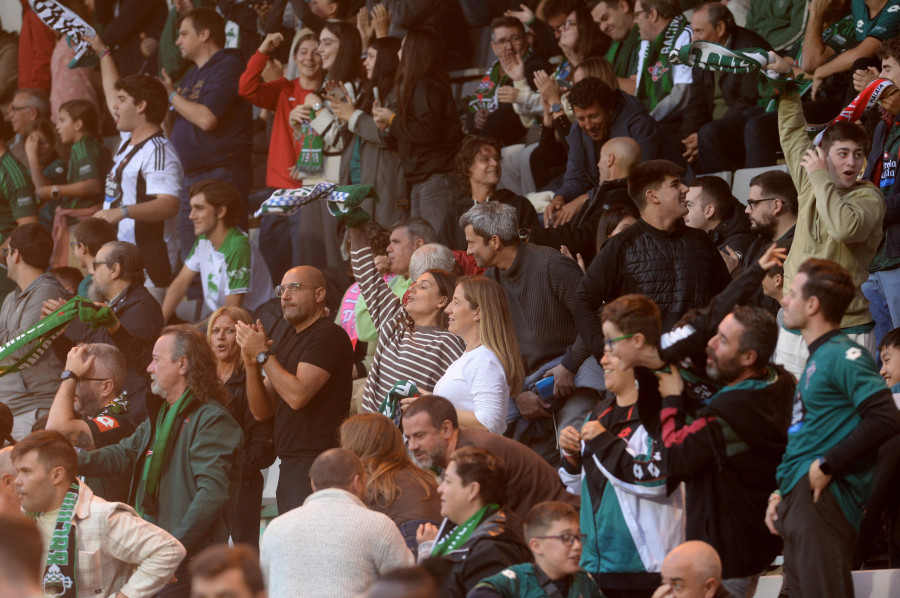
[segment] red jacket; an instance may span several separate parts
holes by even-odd
[[[31,9],[27,0],[20,0],[23,8],[22,26],[19,39],[18,62],[18,89],[26,88],[43,90],[49,94],[51,87],[51,79],[50,64],[52,55],[57,39],[56,33],[41,21]]]
[[[266,184],[272,188],[296,188],[301,186],[302,182],[291,178],[289,172],[296,162],[299,152],[299,144],[289,123],[289,113],[295,107],[303,104],[307,94],[313,91],[302,88],[298,79],[289,81],[283,77],[267,83],[261,80],[261,75],[266,65],[268,56],[257,51],[249,60],[239,82],[239,95],[258,107],[270,110],[275,110],[275,114],[270,141],[267,163]]]

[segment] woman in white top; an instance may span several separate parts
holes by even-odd
[[[434,394],[447,398],[457,409],[459,424],[465,427],[486,429],[501,434],[505,429],[510,389],[520,387],[524,372],[516,336],[503,290],[495,281],[481,277],[465,277],[459,282],[449,305],[445,310],[449,317],[449,331],[461,337],[465,343],[465,351],[461,357],[453,362],[434,387]]]

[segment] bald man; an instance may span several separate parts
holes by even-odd
[[[662,585],[657,589],[651,598],[727,598],[731,596],[722,585],[722,567],[719,555],[711,545],[701,541],[688,541],[678,546],[668,553],[661,566]]]
[[[640,146],[634,139],[626,137],[616,137],[606,141],[600,148],[598,166],[599,177],[597,186],[587,195],[587,199],[572,220],[570,230],[565,232],[566,244],[574,256],[576,252],[582,256],[585,264],[589,264],[596,251],[596,234],[600,219],[604,212],[613,206],[624,206],[631,209],[637,218],[638,210],[627,191],[627,178],[633,168],[641,162],[642,154]]]
[[[12,445],[0,450],[0,516],[15,516],[21,514],[21,510],[19,498],[15,486],[15,480],[17,471],[11,460]]]
[[[253,326],[237,322],[236,335],[246,370],[246,386],[250,410],[258,421],[274,416],[274,433],[275,451],[281,461],[276,498],[280,515],[301,505],[312,492],[309,474],[312,463],[319,454],[338,445],[337,429],[349,412],[352,387],[353,350],[348,335],[325,314],[326,283],[324,275],[315,267],[301,266],[290,269],[275,290],[281,302],[283,316],[268,333],[259,319]]]

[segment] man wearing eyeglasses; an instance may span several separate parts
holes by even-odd
[[[254,417],[261,421],[274,416],[274,441],[276,454],[281,460],[276,499],[280,515],[300,506],[312,492],[309,473],[314,460],[322,452],[338,446],[338,427],[349,412],[352,389],[353,349],[347,334],[325,314],[326,280],[321,271],[309,266],[300,266],[287,271],[274,293],[280,298],[283,316],[268,334],[260,320],[252,325],[236,323],[236,339],[240,347],[246,372],[246,387],[249,406]]]
[[[468,99],[468,113],[466,117],[466,128],[469,133],[493,137],[505,145],[520,142],[526,131],[512,105],[518,97],[519,91],[513,84],[515,79],[526,79],[532,91],[536,91],[533,80],[534,73],[539,70],[550,71],[549,64],[532,50],[523,24],[516,17],[498,17],[491,22],[492,34],[491,47],[497,59],[484,76]],[[503,65],[515,65],[515,72],[509,72]]]
[[[38,322],[42,318],[41,309],[44,301],[52,298],[65,297],[69,294],[52,274],[47,273],[53,244],[52,235],[39,224],[30,223],[16,228],[4,243],[0,252],[8,270],[8,277],[17,287],[6,296],[0,309],[0,345],[11,341]],[[47,351],[31,365],[18,371],[11,371],[0,378],[0,398],[11,410],[14,416],[12,435],[17,441],[29,434],[35,421],[47,413],[58,385],[58,375],[62,368],[62,361],[51,351]],[[6,366],[13,364],[27,354],[28,348],[22,348],[11,355],[0,364]]]
[[[11,145],[10,150],[15,158],[23,164],[28,164],[27,158],[24,146],[24,132],[29,125],[41,118],[49,118],[51,109],[49,99],[45,92],[37,89],[17,89],[7,109],[7,116],[15,134],[15,142]],[[3,139],[7,139],[12,136],[4,135]]]
[[[117,324],[111,328],[94,330],[87,324],[77,320],[70,323],[66,331],[55,340],[52,347],[60,360],[66,360],[68,351],[75,345],[81,343],[107,343],[115,345],[124,355],[127,364],[124,388],[129,396],[128,415],[137,426],[146,418],[146,397],[149,390],[149,378],[145,369],[150,363],[152,349],[164,325],[161,307],[144,284],[144,261],[141,251],[135,245],[121,241],[113,241],[102,246],[91,263],[91,270],[93,274],[92,297],[96,300],[106,303],[116,315]],[[62,304],[61,294],[44,303],[42,313],[46,316]]]
[[[751,179],[748,199],[745,211],[750,221],[751,230],[758,235],[745,253],[741,263],[745,267],[756,263],[773,241],[789,251],[793,241],[798,209],[797,192],[790,174],[777,170],[772,170],[760,174]],[[775,315],[780,308],[780,304],[776,299],[766,296],[762,289],[758,289],[745,304],[750,306],[763,307]],[[734,271],[732,276],[737,277],[740,271]]]
[[[135,424],[125,415],[127,411],[127,394],[123,393],[126,370],[125,358],[115,346],[103,343],[77,345],[68,353],[59,388],[52,404],[45,429],[61,432],[77,449],[92,450],[115,444],[131,435],[136,429]],[[98,478],[85,478],[85,483],[93,490],[95,495],[112,502],[127,502],[130,480],[125,476]]]

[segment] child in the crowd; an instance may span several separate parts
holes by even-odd
[[[66,178],[65,163],[58,157],[56,133],[52,121],[42,118],[30,123],[24,131],[25,148],[29,170],[31,174],[32,182],[41,201],[50,198],[50,191],[54,185],[65,182]]]
[[[900,393],[900,328],[895,328],[885,335],[880,343],[879,350],[882,366],[879,373],[883,377],[893,393]]]
[[[72,100],[63,104],[59,110],[57,129],[61,143],[71,144],[67,173],[67,184],[48,190],[37,188],[41,199],[58,199],[60,207],[71,209],[85,208],[103,205],[103,181],[107,173],[111,161],[108,150],[102,145],[99,129],[99,117],[96,109],[92,103],[86,100]]]
[[[468,593],[468,598],[535,598],[547,596],[577,596],[585,598],[602,597],[600,589],[586,572],[579,565],[584,539],[580,529],[578,512],[568,503],[548,501],[540,503],[530,509],[524,521],[524,535],[534,558],[534,563],[517,564],[483,580]],[[551,585],[557,590],[552,594],[546,591]]]

